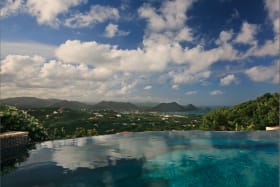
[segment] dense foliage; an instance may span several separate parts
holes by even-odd
[[[230,108],[222,108],[214,110],[204,116],[203,121],[202,128],[209,130],[264,130],[266,126],[272,126],[279,125],[279,93],[267,93],[262,96],[257,98],[256,100],[245,102]]]
[[[1,123],[1,132],[13,130],[21,130],[28,131],[32,141],[37,141],[58,139],[73,138],[85,136],[90,136],[106,134],[111,134],[126,131],[136,132],[143,131],[181,130],[264,130],[266,126],[271,126],[278,125],[279,121],[279,93],[272,94],[268,93],[254,100],[242,103],[230,108],[221,108],[211,111],[206,115],[202,119],[202,115],[179,115],[155,113],[122,113],[111,111],[97,111],[89,108],[75,109],[63,108],[59,107],[53,108],[32,108],[25,111],[8,106],[0,105]]]
[[[47,139],[47,133],[44,127],[43,126],[37,119],[30,115],[26,112],[22,110],[20,110],[14,107],[1,105],[0,109],[1,121],[0,130],[1,132],[14,131],[27,131],[29,132],[29,136],[32,142],[42,141]]]
[[[201,124],[201,115],[190,115],[184,116],[168,115],[156,113],[120,113],[112,111],[97,111],[88,109],[76,110],[61,108],[43,108],[39,109],[29,109],[27,112],[39,119],[44,125],[48,132],[50,139],[73,138],[83,136],[87,136],[107,134],[111,134],[124,131],[138,132],[145,131],[179,130],[189,130],[194,129]]]

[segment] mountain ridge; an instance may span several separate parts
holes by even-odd
[[[193,110],[197,110],[197,107],[193,106],[195,105],[190,104],[185,106],[181,105],[174,101],[173,102],[167,103],[161,103],[150,109],[151,111],[162,112],[181,112]]]
[[[155,106],[145,107],[129,102],[107,101],[103,100],[95,104],[91,104],[83,102],[58,99],[43,99],[35,97],[15,97],[11,98],[0,99],[0,103],[1,103],[18,107],[23,109],[30,108],[61,108],[78,109],[87,108],[85,109],[104,110],[112,110],[118,112],[122,112],[143,111],[166,112],[180,112],[194,110],[198,108],[192,104],[187,105],[183,106],[174,101],[169,103],[160,103]]]

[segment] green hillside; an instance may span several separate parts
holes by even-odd
[[[58,107],[62,108],[79,109],[84,108],[88,108],[92,107],[88,105],[87,104],[75,101],[71,101],[55,99],[43,99],[32,97],[16,97],[14,98],[9,98],[0,100],[1,103],[4,104],[17,107],[18,108],[22,109],[39,108],[58,108]]]
[[[197,108],[193,105],[191,104],[184,107],[185,106],[180,105],[176,102],[173,102],[169,103],[161,103],[154,107],[150,109],[151,111],[162,112],[180,112],[192,110],[196,110]]]
[[[267,93],[260,97],[255,100],[251,100],[234,106],[230,108],[222,108],[214,110],[210,112],[204,116],[203,121],[202,128],[209,130],[265,130],[265,126],[272,126],[279,125],[279,93]]]

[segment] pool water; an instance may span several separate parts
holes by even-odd
[[[41,186],[46,187],[86,187],[90,186],[99,187],[141,187],[145,186],[152,187],[220,187],[265,187],[263,186],[275,187],[279,187],[279,131],[232,132],[178,131],[172,132],[150,132],[108,135],[46,142],[36,145],[36,149],[29,151],[29,156],[24,162],[20,163],[16,169],[7,174],[1,176],[1,183],[3,187],[20,187],[37,187]]]

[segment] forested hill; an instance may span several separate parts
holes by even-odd
[[[9,98],[0,100],[0,103],[16,107],[22,109],[28,109],[51,108],[66,108],[75,110],[88,109],[97,110],[95,111],[102,110],[108,110],[118,112],[125,112],[146,111],[167,112],[171,112],[190,111],[199,109],[194,106],[195,105],[190,104],[186,106],[182,106],[175,102],[169,103],[162,103],[154,107],[146,107],[144,108],[128,102],[105,101],[102,101],[96,104],[89,104],[81,102],[75,101],[71,101],[56,99],[43,99],[32,97],[16,97],[14,98]]]
[[[203,122],[203,128],[211,130],[264,130],[266,126],[272,126],[279,125],[279,93],[267,93],[262,96],[257,98],[258,99],[248,101],[234,106],[230,108],[222,108],[214,110],[209,113],[204,117]]]
[[[177,102],[173,102],[169,103],[161,103],[154,107],[148,110],[151,110],[149,111],[164,112],[176,112],[193,111],[198,109],[198,108],[191,104],[190,104],[186,106],[179,105]]]
[[[13,98],[9,98],[0,100],[1,103],[8,105],[14,106],[22,109],[39,108],[66,108],[73,109],[90,108],[91,106],[87,104],[75,101],[71,101],[55,99],[43,99],[32,97],[17,97]]]

